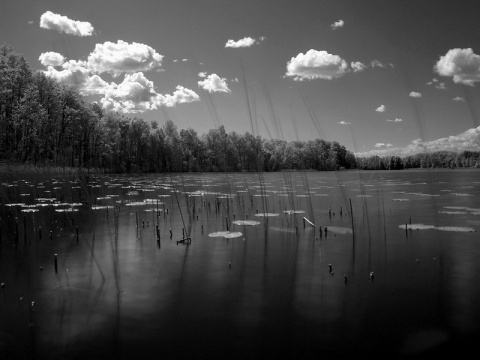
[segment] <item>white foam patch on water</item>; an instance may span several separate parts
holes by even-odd
[[[472,228],[468,227],[450,226],[443,226],[437,227],[433,225],[417,224],[408,224],[404,225],[399,225],[399,228],[405,229],[405,225],[408,230],[435,230],[444,231],[463,232],[475,232],[476,230]]]
[[[361,194],[363,195],[356,195],[356,197],[367,198],[373,197],[373,195],[365,195]]]
[[[466,193],[451,193],[451,195],[462,197],[466,197],[473,196],[473,195]]]
[[[252,220],[238,220],[231,222],[236,225],[240,225],[255,226],[260,224],[260,222]]]
[[[24,209],[20,211],[23,212],[28,213],[31,212],[37,212],[40,210],[38,209],[28,208],[30,209]]]
[[[232,238],[236,238],[242,236],[242,233],[240,232],[235,232],[223,231],[219,231],[221,232],[217,232],[211,233],[207,236],[212,237],[217,237]]]
[[[402,202],[406,201],[410,201],[410,199],[402,198],[398,198],[396,199],[392,199],[392,201]]]
[[[284,213],[289,214],[302,214],[306,212],[303,210],[285,210]]]

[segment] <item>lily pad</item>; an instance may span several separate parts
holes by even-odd
[[[260,222],[252,220],[238,220],[231,222],[236,225],[242,225],[255,226],[260,224]]]
[[[242,234],[243,233],[239,232],[222,231],[218,232],[211,233],[207,236],[212,237],[217,237],[232,238],[236,238],[242,236]]]

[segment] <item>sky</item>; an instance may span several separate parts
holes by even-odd
[[[12,45],[15,51],[24,55],[32,69],[42,71],[60,81],[75,85],[88,101],[95,101],[107,111],[115,111],[163,125],[170,118],[179,129],[193,128],[200,135],[223,124],[227,132],[250,133],[269,139],[309,141],[318,138],[338,142],[358,155],[409,155],[417,152],[447,150],[455,151],[480,150],[480,43],[477,0],[428,1],[404,0],[119,0],[0,0],[0,42]]]

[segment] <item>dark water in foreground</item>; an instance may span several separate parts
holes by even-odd
[[[432,355],[463,355],[476,348],[480,333],[480,171],[435,171],[231,174],[202,174],[40,179],[1,179],[0,232],[0,358],[51,359],[198,359],[309,358],[327,356],[334,358],[396,358]],[[214,232],[242,233],[237,237],[208,237]],[[234,220],[258,220],[258,225],[234,225]],[[303,221],[303,216],[323,229],[328,226],[327,235]],[[192,238],[190,243],[181,243],[183,226]],[[355,238],[351,232],[350,199],[353,211]]]

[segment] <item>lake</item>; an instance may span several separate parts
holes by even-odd
[[[480,170],[410,170],[406,171],[370,171],[127,175],[98,176],[14,177],[0,176],[0,352],[1,358],[70,359],[207,359],[306,358],[329,356],[333,358],[406,358],[453,354],[460,356],[475,347],[480,334]]]

